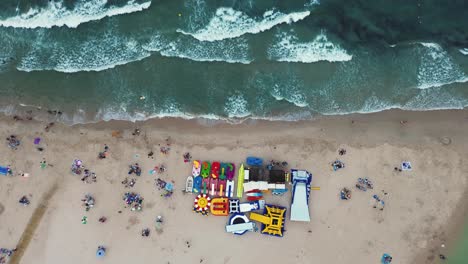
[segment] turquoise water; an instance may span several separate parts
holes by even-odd
[[[141,0],[2,0],[0,4],[0,110],[7,113],[29,110],[28,105],[62,111],[61,121],[73,123],[115,119],[138,120],[159,116],[204,117],[218,119],[253,118],[294,120],[310,118],[318,114],[327,115],[374,112],[392,108],[419,110],[465,108],[468,104],[468,22],[466,1],[421,0],[417,1],[310,0],[278,1],[269,0],[247,1],[173,0],[169,1]]]
[[[465,226],[465,228],[460,240],[455,249],[452,253],[448,259],[447,263],[452,264],[464,264],[468,263],[468,222]]]

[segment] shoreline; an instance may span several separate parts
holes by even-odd
[[[115,189],[121,187],[120,182],[125,175],[99,161],[93,161],[102,144],[109,144],[114,155],[108,162],[118,162],[120,170],[130,163],[136,153],[142,154],[155,148],[170,136],[174,153],[167,157],[157,155],[156,160],[168,163],[171,177],[180,186],[188,169],[178,163],[183,151],[189,150],[196,158],[212,160],[218,158],[240,162],[247,155],[258,154],[263,157],[276,159],[287,158],[292,166],[312,170],[316,183],[322,186],[322,191],[313,194],[310,207],[312,218],[310,226],[287,221],[288,233],[284,239],[294,244],[293,236],[319,247],[318,241],[308,237],[306,229],[321,236],[331,232],[331,242],[344,246],[343,250],[365,263],[386,246],[393,248],[392,254],[398,263],[428,263],[428,257],[435,256],[429,263],[436,263],[439,252],[448,256],[447,250],[454,248],[457,234],[463,226],[468,206],[462,198],[468,194],[466,179],[467,168],[456,159],[468,156],[468,110],[453,110],[413,112],[394,110],[368,114],[356,114],[341,116],[325,116],[312,120],[291,122],[252,120],[236,125],[225,123],[173,118],[157,119],[139,122],[119,121],[106,121],[90,124],[67,125],[58,123],[52,126],[48,132],[43,131],[48,122],[30,121],[16,121],[9,117],[0,117],[0,127],[4,135],[14,134],[29,138],[39,135],[46,143],[46,150],[43,154],[55,166],[46,170],[51,171],[51,179],[40,182],[33,176],[31,182],[38,184],[33,197],[39,197],[53,178],[62,180],[58,195],[66,201],[74,194],[72,209],[64,209],[63,201],[53,201],[50,209],[35,235],[37,239],[47,238],[47,247],[53,247],[61,237],[59,228],[53,225],[63,223],[65,214],[76,215],[73,210],[80,210],[75,203],[86,188],[90,188],[113,208],[120,207],[109,199],[109,183]],[[335,216],[351,210],[370,217],[368,225],[378,227],[381,221],[388,223],[394,232],[400,232],[415,252],[411,255],[400,256],[406,249],[390,244],[401,239],[388,234],[388,245],[377,237],[368,239],[377,252],[364,248],[360,255],[354,256],[350,247],[333,240],[339,237],[340,232],[356,239],[356,233]],[[259,234],[250,234],[239,239],[223,233],[222,225],[223,219],[200,220],[197,215],[187,214],[191,197],[178,195],[169,204],[178,210],[165,209],[159,200],[152,202],[154,193],[142,185],[136,186],[146,193],[145,198],[160,207],[174,223],[180,223],[174,218],[182,216],[194,221],[194,225],[210,229],[209,237],[221,237],[236,245],[257,243],[262,249],[270,240]],[[356,196],[348,205],[335,202],[335,186],[348,185],[365,172],[379,184],[396,194],[390,198],[389,207],[383,215],[377,215],[371,210],[366,209],[367,200],[354,190]],[[100,180],[96,186],[84,186],[80,181],[66,173],[73,158],[80,157],[91,167],[96,167]],[[450,210],[435,202],[426,201],[423,211],[417,213],[417,203],[411,208],[397,195],[418,201],[416,195],[426,195],[419,185],[432,190],[429,194],[458,203],[449,205]],[[394,162],[405,157],[415,160],[416,167],[414,179],[400,179],[405,185],[393,183],[399,175],[391,172]],[[341,147],[346,147],[350,153],[346,156],[348,168],[343,171],[344,178],[330,175],[327,164],[337,155],[336,150]],[[42,172],[29,164],[30,160],[37,160],[37,154],[32,147],[27,152],[13,152],[11,159],[17,171],[29,166],[33,175]],[[6,226],[11,226],[20,215],[25,218],[15,225],[25,226],[28,219],[24,212],[9,211],[10,214],[0,214]],[[426,237],[419,229],[414,231],[416,235],[404,236],[405,230],[411,227],[408,223],[416,223],[422,219],[432,235]],[[24,253],[25,263],[42,249],[34,240]],[[14,193],[18,193],[29,185],[22,187],[17,180],[1,178],[0,186],[8,180]],[[184,230],[184,238],[190,234],[193,245],[204,242],[194,230]],[[70,238],[95,241],[97,235],[83,230],[87,239],[71,231]],[[61,256],[51,256],[50,250],[40,254],[37,258],[55,263]],[[169,225],[163,236],[166,241],[172,241],[170,233],[178,234],[177,226]],[[442,175],[445,167],[454,173],[447,174],[446,182],[432,182]],[[7,210],[17,207],[17,202],[0,194],[7,202]],[[18,239],[22,229],[15,226],[10,236],[13,240]],[[304,263],[310,256],[303,252],[296,256],[298,263]],[[289,206],[289,198],[284,196],[277,201]],[[269,246],[275,248],[282,245],[282,240],[273,240],[276,244]],[[142,132],[139,136],[131,136],[136,127]],[[109,232],[120,226],[115,223],[110,223],[113,229],[104,228]],[[89,227],[96,233],[102,232],[91,223]],[[218,263],[204,254],[207,263]],[[154,161],[139,157],[145,165]],[[114,235],[122,239],[127,239],[125,231],[120,235]],[[234,262],[241,260],[242,256],[231,256]],[[379,231],[371,229],[368,234],[372,237]],[[353,214],[348,221],[358,225]],[[159,256],[169,259],[160,248]],[[432,210],[441,210],[442,215],[433,214]],[[324,223],[334,227],[328,232]],[[149,216],[141,216],[140,221],[144,222]],[[430,176],[430,182],[424,177],[426,172]],[[446,245],[446,249],[440,249],[441,242]],[[205,250],[197,247],[201,253],[206,254]],[[187,259],[181,256],[176,262]],[[447,190],[434,193],[439,188]],[[109,261],[119,259],[110,256]],[[110,135],[117,130],[116,137]],[[403,222],[397,216],[407,219]],[[183,253],[193,257],[193,253]],[[171,244],[175,251],[180,250]],[[24,146],[31,143],[23,141]],[[0,235],[6,231],[0,229]],[[150,252],[142,253],[146,257]]]
[[[306,122],[337,117],[345,117],[373,115],[381,113],[407,113],[405,114],[418,113],[450,112],[467,111],[468,106],[462,108],[446,109],[433,108],[435,109],[420,110],[395,108],[391,108],[369,112],[354,112],[344,113],[324,114],[307,110],[290,113],[282,113],[278,115],[270,117],[264,117],[248,115],[244,117],[225,117],[209,114],[197,115],[181,113],[173,114],[172,113],[148,115],[147,113],[135,113],[133,117],[129,116],[125,119],[102,119],[96,120],[97,111],[93,116],[83,110],[79,109],[80,115],[76,113],[70,115],[58,109],[51,108],[49,109],[39,106],[24,104],[20,104],[17,106],[7,106],[0,114],[6,116],[17,117],[25,119],[33,119],[39,122],[58,122],[69,126],[94,124],[114,122],[145,123],[160,120],[170,120],[174,119],[184,121],[194,121],[200,124],[206,124],[210,125],[219,123],[223,124],[240,125],[247,123],[264,122],[293,122]]]

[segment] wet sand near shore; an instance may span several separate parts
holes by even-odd
[[[439,254],[448,254],[455,228],[466,215],[458,212],[466,200],[468,165],[464,160],[468,155],[468,110],[419,112],[387,111],[376,114],[322,117],[312,121],[286,122],[249,121],[236,125],[198,120],[165,119],[134,123],[116,121],[68,127],[57,123],[45,131],[46,124],[29,120],[17,121],[5,116],[0,121],[0,131],[5,138],[13,134],[22,141],[17,150],[10,149],[5,142],[0,145],[0,166],[12,165],[13,176],[0,176],[0,225],[1,248],[17,248],[11,259],[12,263],[118,263],[154,261],[160,263],[255,263],[259,261],[275,263],[340,263],[351,260],[356,263],[378,263],[383,253],[392,254],[395,263],[439,263]],[[223,231],[228,217],[202,216],[192,212],[194,195],[182,193],[186,178],[191,172],[191,165],[183,162],[184,152],[190,152],[194,159],[240,163],[248,156],[287,161],[291,167],[305,169],[313,173],[313,185],[321,188],[311,193],[310,204],[311,223],[289,222],[289,210],[283,239],[251,232],[243,236],[234,236]],[[85,166],[97,175],[97,182],[85,184],[69,170],[75,158],[82,160]],[[143,210],[137,213],[125,207],[121,196],[129,190],[144,196]],[[137,161],[144,170],[133,188],[125,188],[121,183],[128,175],[128,166]],[[164,198],[153,183],[157,177],[174,182],[176,190],[171,198]],[[374,183],[374,189],[363,192],[353,188],[358,177],[369,177]],[[267,203],[290,207],[290,191],[283,197],[266,195]],[[80,201],[88,192],[96,198],[96,205],[86,213]],[[372,208],[373,193],[383,197],[386,205],[383,211]],[[345,186],[352,190],[351,201],[339,200],[339,190]],[[393,169],[405,160],[411,161],[414,170],[399,172]],[[97,260],[95,253],[98,245],[104,245],[108,248],[107,257]],[[163,232],[156,232],[154,222],[156,215],[164,216]],[[345,168],[335,172],[330,165],[337,157],[346,164]],[[156,176],[147,172],[162,163],[168,170]],[[101,161],[97,157],[106,144],[110,147],[109,156]],[[17,202],[22,195],[30,197],[31,205],[24,207]],[[151,228],[150,237],[142,237],[139,232],[144,228]],[[42,152],[32,143],[37,136],[41,138]],[[160,153],[159,148],[169,143],[169,154]],[[344,147],[348,152],[341,157],[337,151]],[[97,220],[104,215],[109,219],[103,224]],[[30,173],[30,178],[20,177],[18,173]],[[40,168],[41,161],[46,161],[48,167]],[[85,225],[80,222],[84,215],[88,220]],[[137,127],[141,135],[131,135]],[[147,157],[152,150],[155,155]]]

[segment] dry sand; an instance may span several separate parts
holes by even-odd
[[[15,121],[7,117],[0,119],[0,132],[5,137],[16,134],[23,141],[18,150],[11,150],[4,141],[0,146],[0,165],[12,165],[14,176],[0,177],[0,224],[0,247],[18,248],[11,263],[114,263],[379,263],[381,255],[386,252],[392,255],[395,263],[438,263],[438,254],[447,251],[439,245],[452,241],[453,227],[462,220],[453,216],[466,208],[468,140],[468,111],[401,112],[388,111],[383,113],[322,118],[305,122],[270,122],[250,121],[237,125],[173,119],[155,120],[142,123],[112,122],[67,127],[56,123],[48,133],[44,131],[45,124],[33,121]],[[240,237],[223,232],[228,217],[202,216],[192,212],[194,195],[181,193],[192,166],[183,162],[182,154],[189,151],[195,159],[229,161],[238,164],[250,155],[288,161],[291,167],[305,169],[313,173],[313,186],[319,186],[322,190],[312,192],[310,202],[311,223],[286,221],[286,231],[283,239],[252,232]],[[154,185],[154,177],[147,172],[161,162],[169,168],[160,178],[175,182],[176,191],[171,198],[163,198]],[[97,183],[85,184],[69,170],[74,158],[82,159],[85,166],[97,174]],[[143,212],[134,212],[125,207],[121,196],[128,190],[140,193],[144,197]],[[138,161],[144,168],[133,189],[126,189],[120,182],[127,177],[128,165]],[[374,181],[374,189],[362,193],[353,187],[358,177],[368,177]],[[86,213],[80,200],[89,192],[96,198],[96,206]],[[266,197],[267,202],[289,207],[290,193],[282,197]],[[380,211],[372,207],[373,193],[385,198],[386,210]],[[411,161],[414,167],[411,172],[395,172],[393,168],[405,160]],[[341,187],[352,188],[352,200],[342,202],[338,197]],[[331,169],[330,162],[339,157],[347,167],[334,173]],[[165,220],[162,233],[154,232],[154,219],[161,214]],[[110,147],[110,157],[99,161],[97,155],[105,143]],[[95,259],[97,245],[106,245],[108,253],[104,259]],[[158,152],[170,135],[171,149],[167,156]],[[31,195],[31,204],[25,208],[17,202],[22,195]],[[34,137],[41,137],[44,151],[38,152],[33,144]],[[141,228],[152,228],[151,237],[140,237]],[[341,157],[337,153],[338,148],[347,148],[347,154]],[[39,163],[44,159],[51,165],[42,170]],[[16,175],[22,172],[31,173],[29,179]],[[132,132],[138,126],[142,135],[133,136]],[[106,223],[97,222],[102,215],[108,218]],[[80,223],[83,216],[88,216],[88,224]],[[154,159],[148,158],[147,153],[154,150]]]

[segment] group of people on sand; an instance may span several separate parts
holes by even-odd
[[[355,185],[357,189],[363,191],[367,191],[369,189],[373,189],[373,184],[371,180],[370,181],[367,177],[365,178],[358,178],[356,185]]]
[[[137,193],[131,192],[127,192],[126,194],[125,192],[123,199],[125,202],[125,204],[131,208],[131,211],[141,211],[142,209],[142,204],[143,200],[144,200],[142,196]]]
[[[108,148],[107,144],[104,145],[104,149],[103,151],[98,153],[98,158],[100,159],[104,159],[108,156],[109,152],[109,146]]]
[[[95,173],[90,171],[89,169],[84,169],[84,173],[82,178],[81,179],[82,182],[86,183],[90,183],[97,182],[97,177]]]
[[[19,203],[23,205],[24,206],[26,206],[30,204],[30,201],[27,196],[25,196],[25,195],[21,197],[19,201]]]
[[[11,135],[7,138],[6,139],[8,143],[8,146],[13,149],[16,150],[17,148],[21,143],[19,139],[15,135]]]
[[[75,159],[72,164],[71,169],[72,173],[76,175],[81,175],[84,169],[84,166],[82,161],[78,159]]]
[[[128,173],[130,175],[134,173],[135,174],[138,176],[142,176],[141,175],[142,170],[138,163],[136,163],[129,165],[129,167],[130,169]]]
[[[134,187],[135,183],[136,185],[136,180],[137,179],[133,178],[129,180],[128,178],[125,178],[121,183],[123,184],[125,188],[130,188]]]
[[[0,264],[5,264],[17,249],[16,248],[14,249],[0,248]]]
[[[82,204],[86,211],[88,211],[94,206],[95,202],[95,200],[93,196],[89,194],[86,194],[84,198],[81,201],[84,203]]]

